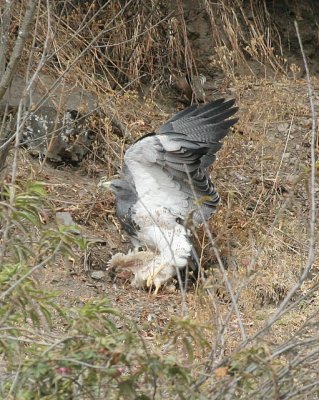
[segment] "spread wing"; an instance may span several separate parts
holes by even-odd
[[[219,196],[207,173],[207,168],[214,162],[216,153],[222,146],[220,140],[224,138],[233,124],[237,122],[237,119],[228,119],[238,110],[234,106],[234,100],[227,101],[221,99],[200,107],[194,105],[176,114],[157,130],[156,134],[146,135],[129,148],[125,155],[125,163],[133,179],[138,198],[137,208],[151,213],[159,209],[167,209],[172,216],[184,219],[194,209],[198,209],[194,213],[193,218],[195,223],[202,223],[202,214],[206,220],[214,212],[219,201]]]

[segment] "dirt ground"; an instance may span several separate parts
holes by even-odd
[[[317,20],[319,11],[309,12],[310,1],[298,6],[297,2],[271,2],[270,12],[283,39],[281,43],[289,62],[296,66],[285,76],[271,72],[246,55],[254,74],[247,76],[245,70],[234,70],[231,78],[220,77],[214,83],[214,73],[209,77],[208,70],[214,70],[211,55],[211,27],[203,12],[198,13],[191,1],[185,1],[185,16],[189,23],[187,27],[199,68],[207,77],[213,89],[207,91],[206,101],[220,97],[235,98],[239,111],[239,121],[226,139],[212,170],[212,178],[221,196],[222,201],[218,211],[208,223],[222,258],[230,285],[235,294],[240,294],[237,301],[241,318],[247,335],[253,335],[275,310],[280,302],[297,282],[307,257],[309,238],[309,185],[310,141],[312,121],[304,69],[294,31],[293,19],[298,20],[312,76],[315,104],[318,110],[319,100]],[[89,251],[76,254],[68,260],[60,260],[38,272],[36,278],[45,289],[60,292],[58,299],[65,306],[84,304],[91,298],[107,297],[112,305],[137,322],[150,340],[163,330],[173,315],[182,316],[186,313],[197,321],[214,326],[227,315],[231,307],[230,294],[206,232],[200,228],[195,243],[201,257],[201,263],[206,272],[205,278],[191,285],[184,299],[176,285],[166,287],[155,296],[145,290],[138,290],[131,287],[129,282],[116,276],[107,263],[116,252],[128,252],[130,245],[115,216],[113,195],[100,190],[97,185],[102,177],[115,178],[122,165],[124,151],[132,141],[121,138],[112,129],[110,120],[100,121],[100,136],[87,158],[78,167],[41,163],[21,149],[19,178],[44,182],[53,208],[43,219],[46,224],[53,223],[58,212],[69,212],[81,234],[91,242]],[[153,130],[179,109],[184,107],[174,93],[165,87],[160,95],[143,97],[134,91],[112,97],[122,123],[127,126],[135,139]],[[319,304],[319,296],[314,292],[305,305],[286,315],[274,328],[269,340],[279,343],[297,330]],[[229,351],[241,340],[238,317],[232,315],[225,337],[225,348]],[[305,293],[318,282],[318,256],[310,275],[299,291]],[[109,100],[106,93],[99,98],[100,105]]]
[[[291,385],[302,397],[312,380],[317,381],[317,359],[310,356],[317,343],[319,296],[319,259],[317,246],[313,265],[302,284],[298,286],[309,257],[311,192],[309,181],[311,169],[311,139],[314,116],[311,111],[307,77],[294,24],[297,20],[309,67],[315,110],[319,111],[319,9],[316,1],[267,0],[252,2],[186,0],[178,2],[127,2],[132,7],[122,15],[122,2],[79,2],[72,12],[52,14],[52,45],[33,97],[35,102],[49,92],[46,102],[63,117],[67,110],[79,111],[95,140],[83,160],[78,165],[42,160],[19,147],[17,184],[33,181],[42,182],[46,189],[50,206],[41,212],[41,223],[58,234],[57,225],[66,225],[69,216],[75,225],[74,238],[84,237],[89,244],[87,250],[76,250],[66,258],[61,255],[33,274],[38,289],[58,294],[55,301],[72,312],[72,306],[80,310],[89,300],[108,299],[111,306],[122,313],[111,317],[116,327],[124,330],[134,325],[141,339],[154,354],[171,356],[181,365],[187,365],[191,374],[205,380],[212,365],[212,380],[202,384],[217,386],[207,392],[224,396],[218,385],[227,381],[228,397],[244,386],[251,367],[263,374],[260,387],[266,391],[278,382],[288,394]],[[128,253],[132,246],[115,215],[114,195],[98,187],[102,178],[112,179],[120,177],[125,150],[137,139],[154,130],[175,113],[190,103],[188,94],[177,84],[178,78],[192,78],[193,100],[206,102],[220,98],[235,99],[239,120],[226,137],[211,170],[211,177],[221,197],[221,203],[205,229],[200,226],[192,238],[200,258],[201,270],[197,280],[190,277],[186,293],[180,289],[176,278],[154,295],[150,290],[133,288],[128,277],[111,269],[109,263],[114,253]],[[20,103],[26,65],[31,65],[28,52],[25,63],[22,58],[5,101],[14,108]],[[47,8],[40,14],[37,41],[45,44],[47,33]],[[53,310],[52,330],[58,339],[64,335],[65,325],[57,311]],[[274,323],[268,324],[288,294],[298,285],[283,314]],[[315,190],[317,215],[319,215],[319,166],[317,161]],[[30,54],[35,66],[42,58],[41,47]],[[13,169],[12,151],[8,157],[8,180]],[[102,33],[109,18],[115,27]],[[31,234],[38,238],[42,231],[35,226]],[[189,333],[191,352],[183,341]],[[198,97],[195,89],[205,76]],[[247,381],[248,386],[257,377],[252,374]],[[91,18],[101,6],[99,18]],[[206,343],[197,347],[196,338]],[[248,360],[257,350],[257,359]],[[315,241],[319,241],[318,222]],[[318,157],[319,141],[314,148]],[[56,92],[47,89],[56,84]],[[1,374],[5,370],[0,362]]]
[[[309,206],[308,202],[307,167],[309,163],[311,116],[305,80],[272,80],[243,78],[227,89],[223,95],[236,98],[240,120],[226,140],[212,171],[212,177],[222,197],[222,203],[217,213],[210,221],[210,227],[222,256],[229,280],[235,293],[241,288],[241,294],[238,301],[243,322],[248,334],[254,333],[273,311],[297,280],[307,255]],[[85,254],[77,254],[66,262],[62,260],[38,272],[37,279],[46,289],[60,292],[59,301],[66,306],[78,305],[92,298],[107,297],[112,305],[142,326],[146,323],[145,337],[150,339],[163,330],[173,315],[182,316],[185,311],[185,304],[179,290],[171,287],[164,288],[156,297],[146,291],[132,288],[129,282],[116,277],[108,267],[108,262],[113,254],[126,251],[131,247],[114,216],[114,196],[98,189],[98,181],[108,172],[105,163],[94,163],[94,174],[88,172],[92,158],[77,167],[42,164],[23,151],[20,165],[24,165],[21,177],[27,173],[29,177],[45,183],[54,212],[49,212],[46,223],[54,220],[56,212],[68,211],[79,228],[82,235],[95,242]],[[214,321],[211,304],[218,305],[220,315],[227,314],[230,298],[211,246],[204,232],[200,229],[197,246],[201,250],[202,264],[207,270],[207,277],[189,290],[186,296],[187,313],[196,320],[210,324]],[[313,295],[308,308],[296,311],[275,327],[274,340],[279,342],[299,327],[318,304],[319,296]],[[231,320],[228,344],[232,347],[239,338],[238,322],[235,316]],[[318,260],[311,275],[301,290],[306,290],[317,281]],[[319,82],[314,78],[315,104],[319,106]],[[251,261],[259,250],[261,254],[251,268]],[[294,322],[288,333],[285,324],[289,323],[291,317]],[[136,122],[143,125],[143,131],[151,127],[142,123],[139,117]],[[155,120],[167,118],[161,111]],[[150,103],[154,114],[158,109],[157,105]]]

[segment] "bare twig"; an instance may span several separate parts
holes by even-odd
[[[245,341],[247,338],[242,320],[240,314],[237,302],[237,299],[235,295],[230,282],[228,278],[227,273],[221,258],[220,253],[216,245],[213,237],[202,210],[199,206],[198,210],[201,216],[206,234],[207,234],[214,252],[216,258],[225,283],[226,287],[231,299],[233,309],[235,312],[243,341]],[[188,180],[196,200],[198,201],[201,200],[197,198],[195,190],[189,173],[185,167],[185,171],[188,177]]]
[[[10,0],[5,2],[4,8],[1,16],[0,33],[0,78],[4,74],[6,67],[6,61],[7,51],[9,36],[9,31],[11,19],[12,10],[14,5],[15,0]]]
[[[0,295],[0,301],[2,301],[13,291],[26,279],[31,275],[37,270],[44,267],[47,264],[53,259],[55,255],[59,252],[62,245],[61,241],[56,247],[54,251],[42,261],[33,267],[24,275],[20,278],[12,285],[5,291]]]
[[[25,44],[29,36],[30,32],[30,28],[35,12],[37,0],[29,0],[26,6],[25,14],[16,40],[15,45],[11,54],[10,60],[0,81],[0,100],[2,99],[8,88],[15,72],[22,53]]]
[[[310,152],[311,156],[310,168],[309,185],[310,200],[309,209],[309,236],[308,257],[305,265],[297,283],[292,287],[280,305],[275,312],[267,322],[264,329],[268,329],[281,315],[294,295],[298,291],[302,284],[308,276],[314,262],[316,251],[316,193],[315,189],[316,181],[316,155],[315,153],[316,149],[317,127],[317,118],[313,98],[313,92],[309,70],[308,65],[299,31],[297,22],[295,20],[295,26],[301,52],[306,72],[307,86],[312,119],[311,142],[311,148]]]

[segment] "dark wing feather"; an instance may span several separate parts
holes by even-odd
[[[196,204],[200,204],[204,218],[207,219],[215,209],[219,201],[219,196],[206,171],[209,166],[215,161],[217,151],[223,146],[220,140],[227,135],[229,128],[237,122],[238,118],[228,119],[236,113],[238,108],[234,106],[234,100],[225,101],[225,99],[220,99],[202,107],[192,106],[178,113],[171,118],[156,131],[158,140],[156,147],[158,151],[157,163],[180,183],[181,189],[191,197]],[[201,212],[197,211],[193,214],[196,223],[202,222]],[[175,143],[174,150],[171,150],[170,142]]]
[[[156,134],[174,133],[174,132],[187,134],[187,132],[196,131],[199,127],[217,123],[223,121],[232,115],[235,114],[238,109],[237,107],[233,107],[235,100],[224,101],[226,99],[220,99],[201,107],[194,105],[178,113],[171,118],[164,124],[156,130]]]
[[[157,181],[157,192],[153,194],[155,201],[163,195],[164,206],[170,208],[170,198],[164,195],[165,187],[161,188],[158,178],[161,171],[174,180],[182,193],[180,193],[182,200],[183,194],[187,196],[189,205],[188,212],[193,208],[197,209],[194,213],[194,223],[200,223],[207,219],[214,212],[219,201],[219,195],[209,177],[207,169],[215,160],[217,151],[223,146],[220,140],[227,135],[229,128],[237,122],[237,118],[231,118],[238,110],[234,105],[234,100],[220,99],[201,107],[194,105],[177,113],[158,129],[155,134],[149,134],[141,138],[132,146],[128,150],[125,155],[125,162],[128,168],[140,168],[139,175],[134,175],[134,182],[138,184],[137,192],[145,190],[145,183],[141,178],[143,171],[150,177],[150,181]],[[176,208],[178,193],[175,193],[174,202]],[[150,188],[150,200],[152,197],[151,193],[155,188]],[[181,213],[186,217],[185,210]],[[153,207],[155,202],[150,201]]]

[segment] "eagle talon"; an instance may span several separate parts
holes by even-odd
[[[148,277],[146,283],[147,288],[149,288],[153,285],[155,285],[155,288],[154,295],[156,295],[161,286],[161,283],[157,283],[157,284],[154,283],[154,279],[165,267],[165,265],[160,265],[159,267],[154,270],[153,274]]]
[[[161,288],[161,284],[159,283],[158,282],[155,286],[155,289],[153,295],[156,296],[157,295],[160,288]]]
[[[153,278],[154,278],[153,274],[152,276],[149,276],[146,283],[147,287],[147,288],[151,288],[151,287],[154,283]],[[153,293],[154,297],[155,296],[157,295],[160,288],[161,288],[161,284],[160,283],[156,283],[158,284],[155,284],[155,289]]]
[[[149,288],[153,285],[154,275],[150,275],[147,279],[146,284],[147,288]]]

